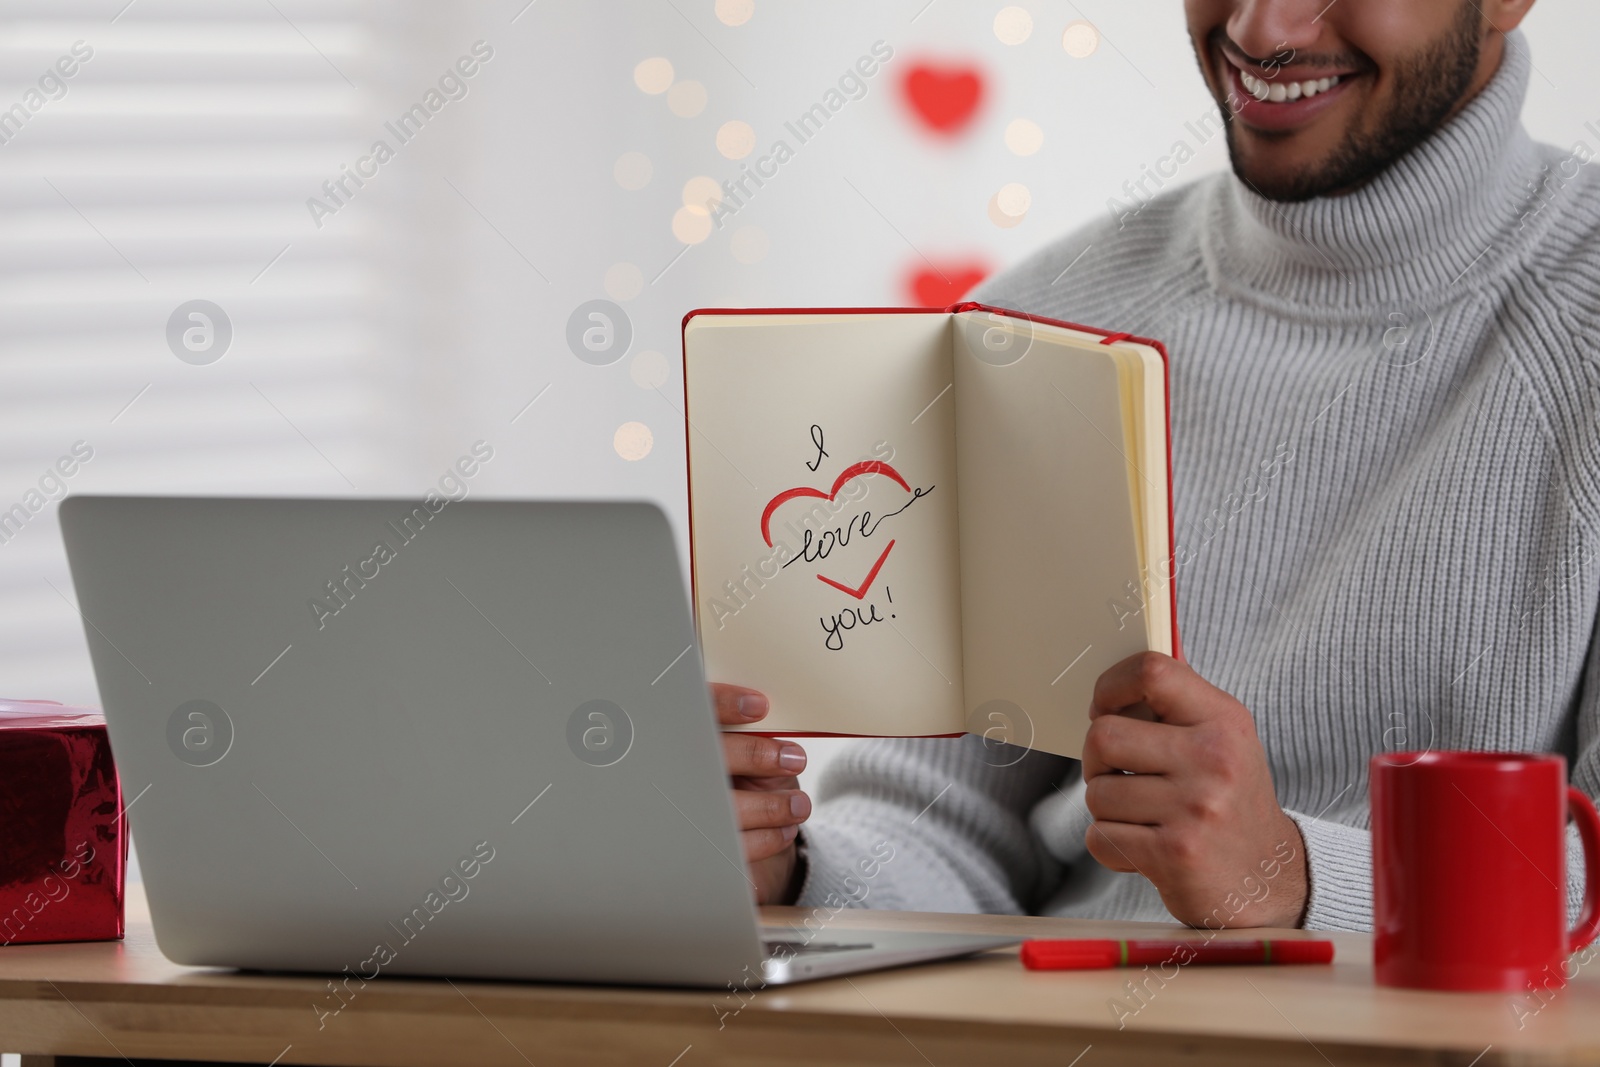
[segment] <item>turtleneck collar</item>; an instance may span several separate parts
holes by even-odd
[[[1507,36],[1500,68],[1486,86],[1457,115],[1368,184],[1349,194],[1284,204],[1262,198],[1232,174],[1213,182],[1206,198],[1207,225],[1202,228],[1202,249],[1211,280],[1221,293],[1251,302],[1284,305],[1315,315],[1343,318],[1384,308],[1438,305],[1516,265],[1519,246],[1534,236],[1535,227],[1517,231],[1528,190],[1540,167],[1537,149],[1522,126],[1520,116],[1531,68],[1526,41],[1520,31]]]

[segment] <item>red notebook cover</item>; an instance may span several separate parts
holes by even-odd
[[[1167,478],[1168,574],[1173,577],[1167,582],[1171,609],[1171,647],[1175,658],[1182,659],[1177,616],[1175,556],[1176,545],[1172,483],[1170,416],[1170,358],[1163,342],[1125,332],[1114,332],[1100,328],[970,301],[964,301],[946,307],[732,308],[698,308],[686,313],[680,325],[680,358],[683,362],[685,430],[686,457],[692,445],[687,378],[686,347],[683,342],[683,333],[695,316],[732,315],[948,314],[981,311],[1100,336],[1104,345],[1125,341],[1150,347],[1160,355],[1162,362],[1163,419],[1165,424]],[[690,545],[691,588],[697,628],[700,621],[698,582],[695,566],[693,508],[688,506]],[[847,734],[799,731],[775,731],[767,736],[865,736]],[[692,484],[686,484],[686,498],[692,498]],[[686,482],[693,479],[686,469]],[[960,734],[932,735],[954,737]]]

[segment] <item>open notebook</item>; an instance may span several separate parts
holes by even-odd
[[[694,602],[708,679],[757,687],[773,706],[758,732],[797,735],[943,736],[964,733],[1071,756],[1080,755],[1094,681],[1105,668],[1142,649],[1176,653],[1165,352],[1159,343],[968,303],[947,309],[699,310],[685,316],[683,334]]]

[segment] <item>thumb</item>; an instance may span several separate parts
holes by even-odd
[[[1161,653],[1146,651],[1130,656],[1107,669],[1096,681],[1090,712],[1091,720],[1112,714],[1154,720],[1173,725],[1197,725],[1227,714],[1231,699],[1202,678],[1186,663]]]

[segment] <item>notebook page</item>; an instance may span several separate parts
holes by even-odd
[[[1089,335],[982,312],[958,315],[954,324],[962,589],[968,730],[989,738],[1076,757],[1080,754],[1094,682],[1104,669],[1149,645],[1141,618],[1120,619],[1113,606],[1127,598],[1126,582],[1139,582],[1142,535],[1137,534],[1128,467],[1134,435],[1124,419],[1124,375],[1116,355]]]
[[[953,404],[948,315],[921,314],[705,315],[693,317],[684,334],[696,612],[708,679],[758,687],[772,699],[772,712],[756,728],[765,732],[918,735],[956,733],[963,729]]]

